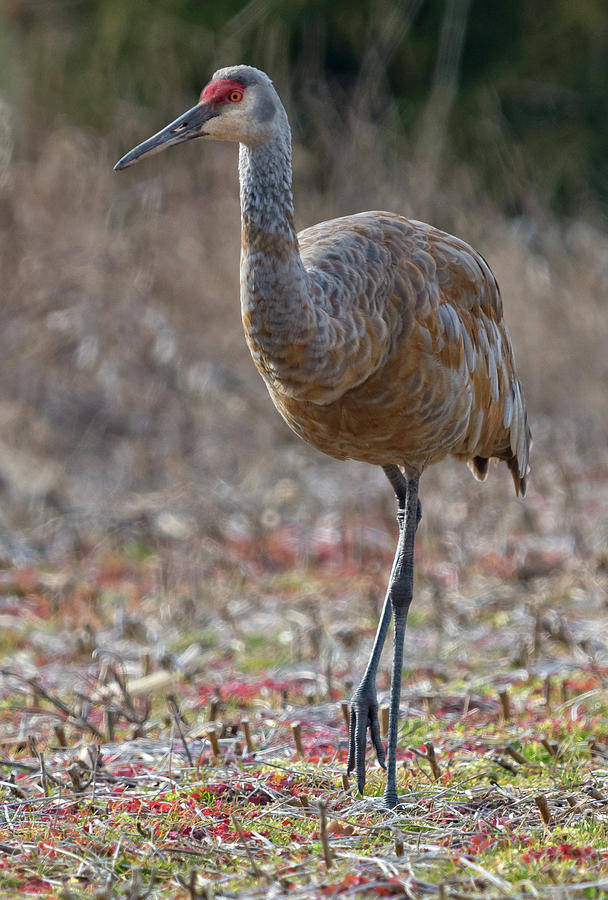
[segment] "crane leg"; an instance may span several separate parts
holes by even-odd
[[[403,632],[409,603],[399,602],[405,594],[404,585],[407,581],[406,546],[409,542],[407,525],[410,524],[412,552],[413,554],[413,537],[421,516],[421,510],[417,495],[418,478],[408,482],[397,465],[382,467],[394,490],[398,503],[397,519],[399,528],[399,537],[386,595],[371,654],[363,677],[351,700],[349,728],[349,753],[347,767],[348,772],[355,770],[359,792],[363,791],[366,777],[365,766],[366,737],[368,727],[379,764],[385,768],[385,755],[380,736],[376,687],[377,669],[393,611],[397,606],[399,618],[403,617]],[[390,724],[394,717],[392,713],[393,686],[391,692],[391,714],[389,720],[389,751],[390,747]],[[394,731],[393,769],[395,769],[396,721]],[[397,690],[397,717],[398,712],[400,688],[400,670]],[[403,635],[401,635],[401,657],[403,649]],[[410,508],[414,515],[407,515]],[[395,681],[394,668],[392,686]],[[409,592],[411,601],[411,587]]]
[[[387,781],[384,796],[385,805],[392,809],[397,803],[396,774],[396,755],[403,660],[404,639],[407,616],[413,595],[413,577],[414,539],[421,513],[421,509],[418,497],[418,477],[407,480],[407,495],[397,551],[398,560],[393,570],[389,592],[394,620],[394,646],[390,698],[389,727],[387,747]]]

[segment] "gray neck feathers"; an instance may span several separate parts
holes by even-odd
[[[344,374],[337,364],[348,365],[350,358],[348,354],[332,354],[332,350],[347,343],[344,323],[338,320],[335,311],[336,297],[340,295],[338,282],[331,293],[331,306],[326,301],[327,279],[315,277],[314,270],[307,272],[300,256],[293,215],[291,141],[286,115],[283,120],[268,141],[240,147],[239,165],[242,225],[241,280],[241,301],[243,324],[249,348],[257,368],[269,386],[272,397],[287,396],[300,400],[328,403],[343,393],[342,379]]]
[[[300,257],[294,222],[293,209],[290,130],[286,118],[267,141],[249,145],[240,144],[239,165],[242,228],[241,281],[241,302],[244,326],[254,358],[260,369],[262,357],[275,374],[271,378],[281,378],[284,373],[280,361],[287,349],[295,343],[308,343],[314,318],[306,302],[307,294],[307,275]]]
[[[288,237],[297,245],[293,216],[292,174],[291,163],[291,137],[287,123],[275,135],[266,142],[250,145],[240,144],[239,167],[241,206],[243,227],[274,235],[282,234]]]

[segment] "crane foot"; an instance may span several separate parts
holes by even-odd
[[[398,801],[398,796],[395,790],[389,792],[388,788],[385,792],[383,799],[383,804],[386,808],[390,810],[394,809],[397,805]]]
[[[369,727],[372,744],[375,750],[379,764],[385,769],[385,752],[381,740],[378,713],[378,703],[375,688],[371,688],[363,682],[356,691],[351,701],[350,710],[349,737],[349,753],[347,765],[347,774],[355,771],[359,793],[363,793],[366,779],[366,753],[367,731]]]

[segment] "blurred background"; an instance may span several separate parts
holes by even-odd
[[[608,324],[608,6],[601,0],[307,0],[228,0],[215,4],[185,0],[1,0],[0,13],[0,560],[7,563],[78,551],[95,535],[136,535],[146,541],[258,539],[287,532],[303,553],[341,542],[347,522],[386,522],[383,543],[391,543],[392,497],[381,473],[359,463],[337,463],[300,442],[277,415],[249,357],[241,330],[238,299],[239,215],[235,146],[191,143],[118,175],[111,168],[121,155],[190,107],[216,67],[244,62],[270,73],[290,115],[294,136],[294,185],[298,228],[353,211],[383,208],[428,221],[465,239],[486,256],[498,279],[530,410],[534,441],[530,498],[516,502],[506,467],[491,471],[487,484],[477,485],[464,466],[448,461],[426,473],[421,488],[426,521],[420,540],[454,566],[485,545],[510,554],[519,564],[578,555],[604,566],[608,491]],[[363,543],[375,540],[371,527],[358,538]]]

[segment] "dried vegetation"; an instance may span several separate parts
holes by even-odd
[[[76,563],[8,571],[0,584],[3,628],[0,727],[2,886],[48,897],[263,897],[271,890],[279,896],[402,896],[414,898],[603,897],[608,886],[607,818],[608,788],[608,663],[605,559],[589,552],[584,559],[557,542],[540,550],[538,530],[514,524],[514,544],[491,550],[482,537],[487,519],[477,511],[467,516],[478,537],[475,547],[444,544],[439,535],[420,544],[416,604],[411,616],[399,752],[402,805],[390,814],[378,808],[385,775],[372,766],[364,799],[344,774],[347,747],[344,706],[371,641],[392,544],[391,525],[379,509],[372,515],[295,534],[280,528],[267,538],[175,541],[152,554],[140,545],[101,543]],[[380,669],[380,703],[388,697],[389,668]]]

